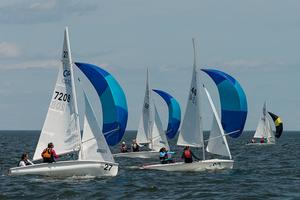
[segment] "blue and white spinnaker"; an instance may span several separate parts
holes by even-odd
[[[115,145],[119,143],[123,136],[126,128],[128,116],[128,112],[126,98],[124,92],[119,84],[111,74],[97,66],[92,64],[76,62],[77,67],[83,72],[92,84],[96,91],[100,99],[102,107],[103,115],[103,132],[106,139],[108,145]]]
[[[153,89],[153,91],[160,95],[164,100],[168,106],[169,115],[167,131],[166,132],[167,137],[170,139],[174,138],[178,131],[180,125],[181,119],[181,110],[179,104],[176,99],[166,92],[159,90]]]
[[[242,134],[246,120],[247,116],[247,101],[246,96],[241,86],[236,79],[229,75],[221,71],[213,69],[200,69],[209,75],[215,83],[218,89],[220,98],[221,108],[221,117],[222,125],[224,129],[227,133],[233,133],[229,135],[234,138],[238,137]]]

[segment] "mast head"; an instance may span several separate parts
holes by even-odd
[[[70,44],[69,40],[68,27],[65,27],[64,36],[63,46],[62,57],[62,61],[70,60],[68,61],[70,62],[72,62],[71,59],[71,57]]]
[[[193,67],[196,68],[196,55],[195,42],[195,38],[192,38],[193,48],[194,61],[193,62]]]

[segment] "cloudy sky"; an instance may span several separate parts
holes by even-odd
[[[267,101],[268,109],[281,116],[287,130],[300,130],[300,114],[299,110],[300,98],[298,77],[300,73],[300,2],[296,0],[253,0],[249,1],[231,0],[222,1],[216,0],[192,0],[188,1],[174,0],[128,0],[110,1],[90,0],[86,1],[74,0],[7,0],[0,3],[0,130],[31,129],[40,130],[43,124],[55,83],[60,62],[64,27],[68,25],[73,60],[96,64],[111,72],[123,88],[126,94],[129,111],[128,129],[137,129],[145,90],[146,67],[149,67],[151,87],[164,90],[174,96],[179,102],[184,113],[192,69],[192,37],[196,37],[198,68],[214,68],[227,72],[236,78],[244,88],[248,101],[248,116],[246,124],[247,131],[255,129],[261,114],[264,101]],[[216,88],[212,82],[204,73],[199,76],[211,93],[217,106],[219,106]],[[207,100],[203,99],[203,110],[205,130],[210,127],[212,114],[208,108]],[[166,107],[160,98],[154,95],[162,119],[166,127]]]

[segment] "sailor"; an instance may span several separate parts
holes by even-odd
[[[49,163],[56,162],[56,159],[60,158],[59,157],[56,153],[54,149],[53,150],[54,146],[52,142],[50,142],[49,144],[48,142],[48,147],[46,149],[45,148],[41,154],[44,163]]]
[[[125,153],[128,152],[127,147],[125,141],[123,141],[121,145],[120,150],[121,153]]]
[[[265,138],[263,136],[260,140],[260,143],[265,143]]]
[[[135,138],[132,142],[132,146],[131,144],[132,150],[134,152],[139,152],[139,145],[137,144]]]
[[[253,137],[251,140],[251,143],[256,143],[255,139]]]
[[[21,159],[18,164],[19,167],[23,167],[29,165],[33,165],[33,163],[28,159],[28,155],[29,154],[26,153],[22,154]]]
[[[167,151],[165,147],[162,147],[159,152],[159,158],[161,162],[161,164],[173,163],[174,162],[172,156],[172,154],[175,154],[175,152]]]
[[[182,154],[181,158],[183,158],[185,163],[192,163],[193,161],[193,157],[198,160],[200,159],[194,155],[192,151],[191,151],[189,146],[185,146],[184,150]]]

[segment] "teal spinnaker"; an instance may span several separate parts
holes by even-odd
[[[244,128],[247,116],[247,101],[245,93],[238,81],[228,74],[218,70],[212,69],[200,69],[204,72],[209,75],[216,85],[218,89],[220,99],[221,109],[221,120],[223,128],[231,137],[235,138],[239,137],[242,133]]]

